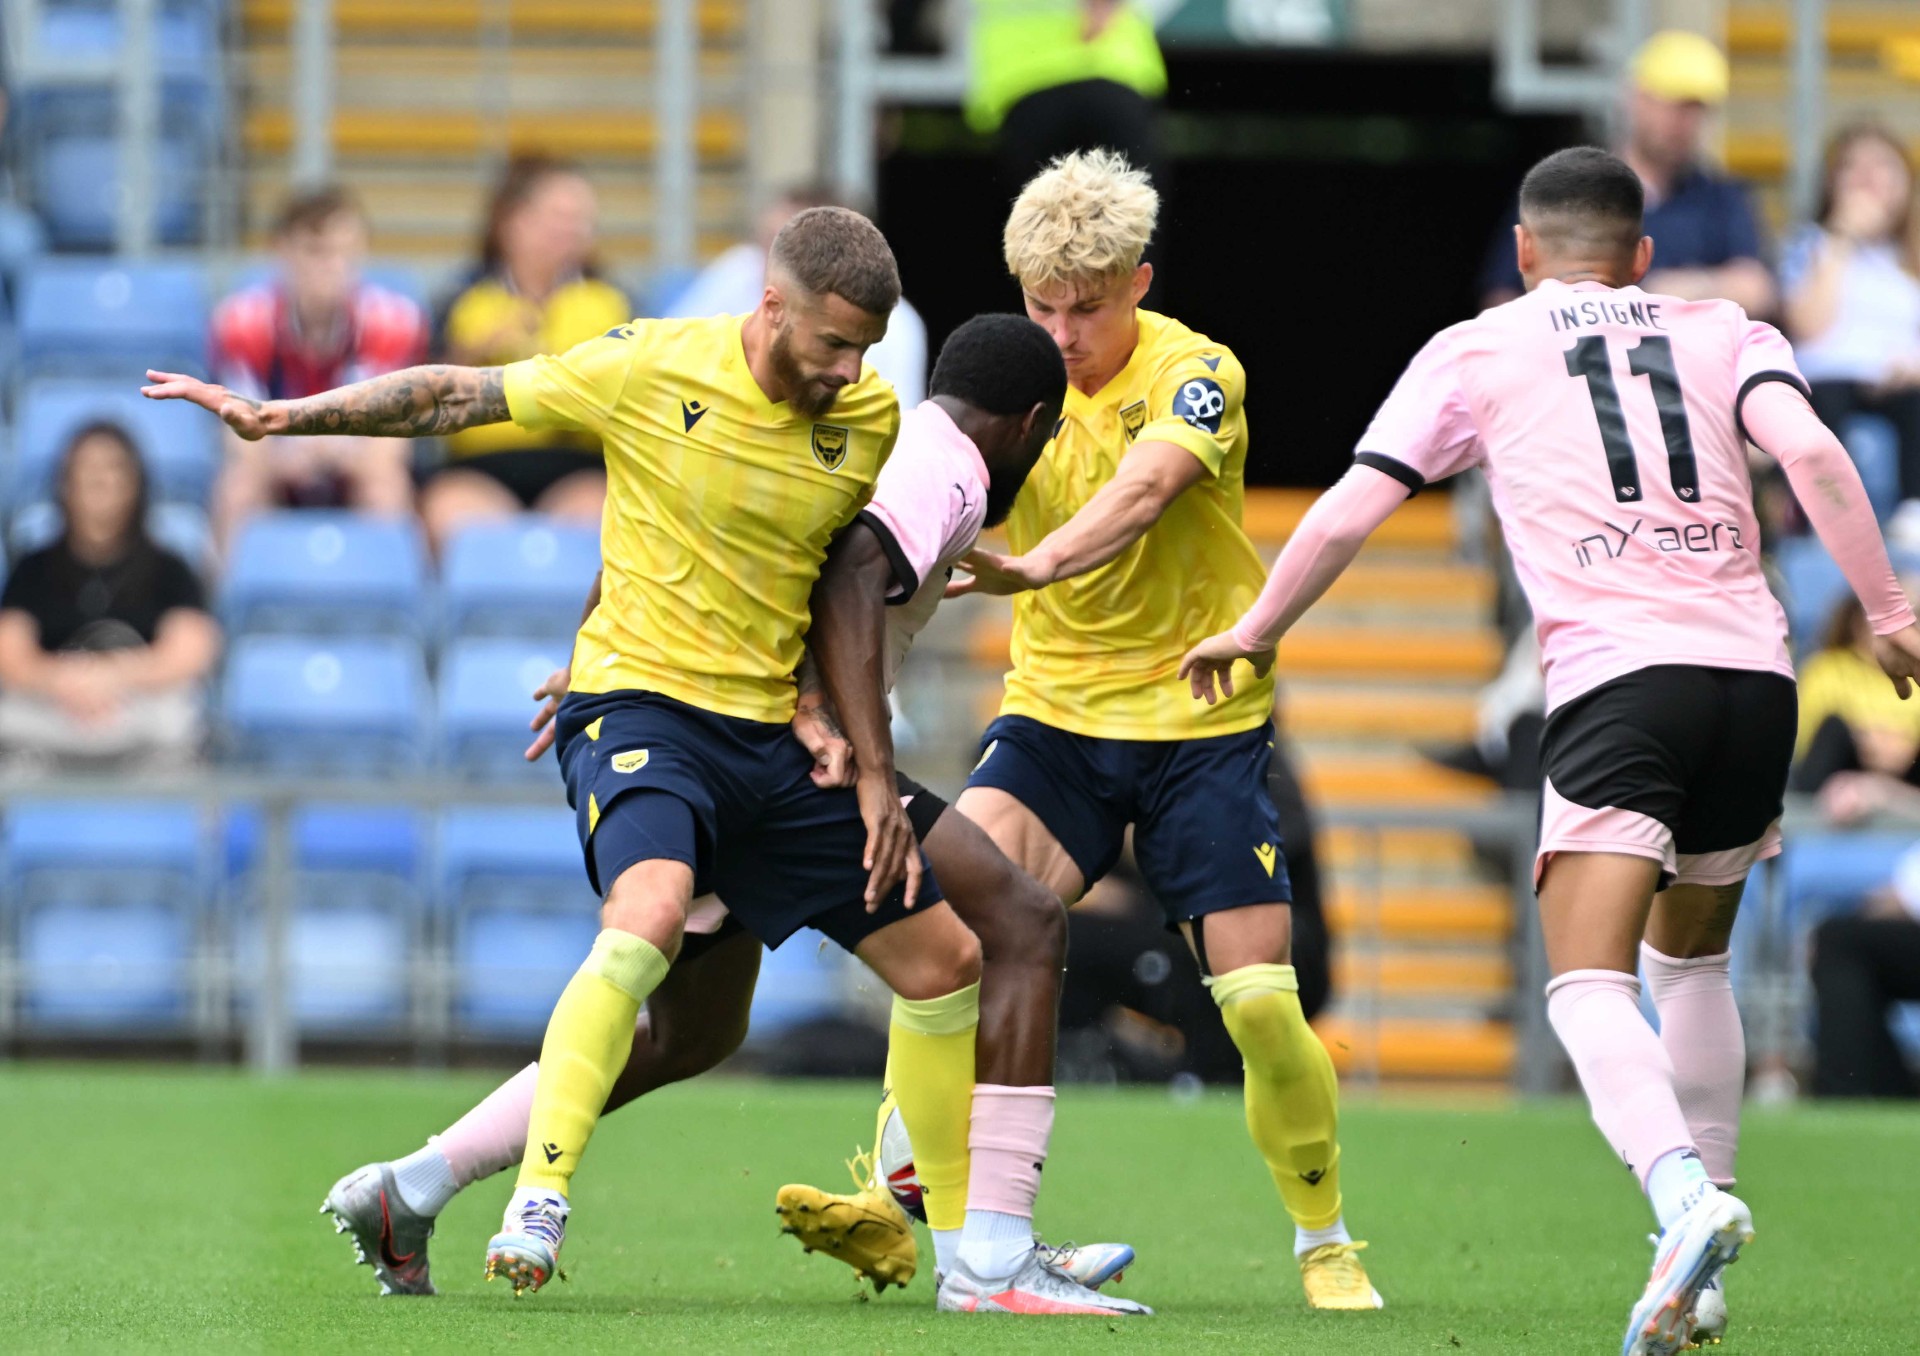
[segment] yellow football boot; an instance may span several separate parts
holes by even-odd
[[[1312,1249],[1298,1260],[1309,1307],[1325,1310],[1371,1310],[1384,1308],[1384,1301],[1372,1285],[1357,1255],[1368,1245],[1364,1242],[1326,1244]]]
[[[877,1294],[890,1285],[906,1286],[917,1270],[917,1246],[908,1217],[885,1186],[877,1182],[870,1156],[863,1151],[848,1163],[856,1191],[839,1196],[805,1184],[780,1187],[775,1201],[783,1233],[794,1236],[807,1252],[821,1251],[846,1263],[872,1283]]]

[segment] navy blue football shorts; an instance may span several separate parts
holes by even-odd
[[[1088,887],[1106,874],[1118,859],[1128,825],[1134,826],[1134,858],[1172,924],[1248,905],[1292,902],[1276,811],[1267,783],[1274,736],[1270,723],[1236,734],[1172,741],[1118,740],[1073,734],[1022,715],[1002,715],[987,728],[968,786],[1005,790],[1035,814],[1073,860]]]
[[[716,892],[736,919],[771,949],[804,926],[815,927],[851,952],[866,937],[906,916],[899,887],[871,914],[863,903],[868,874],[861,865],[867,834],[852,788],[818,788],[809,776],[813,760],[785,725],[722,716],[653,692],[623,691],[604,694],[569,693],[558,710],[556,746],[592,885],[603,896],[622,872],[645,860],[674,860],[693,869],[695,895]],[[916,909],[941,900],[939,884],[924,862]],[[923,819],[908,808],[917,829]]]

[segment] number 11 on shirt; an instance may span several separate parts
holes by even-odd
[[[1619,391],[1614,379],[1607,337],[1592,335],[1577,340],[1563,355],[1569,377],[1585,378],[1601,435],[1617,502],[1630,503],[1642,500],[1636,457],[1624,418]],[[1647,336],[1628,351],[1629,371],[1649,379],[1667,451],[1671,486],[1682,501],[1695,504],[1699,497],[1698,475],[1686,411],[1669,340],[1662,336]]]

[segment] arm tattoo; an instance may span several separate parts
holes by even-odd
[[[820,696],[824,691],[818,668],[811,650],[805,649],[795,675],[798,696],[803,699]]]
[[[413,367],[302,399],[284,402],[288,434],[331,434],[416,437],[439,435],[509,419],[502,367],[477,368],[437,365]]]

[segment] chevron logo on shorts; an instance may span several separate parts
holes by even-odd
[[[998,745],[998,740],[994,740],[988,744],[973,770],[978,771],[994,753]]]
[[[649,750],[644,748],[615,754],[609,762],[614,772],[620,774],[630,774],[646,766],[649,760]]]
[[[1269,877],[1273,876],[1277,860],[1277,847],[1272,844],[1261,844],[1254,847],[1253,851]]]

